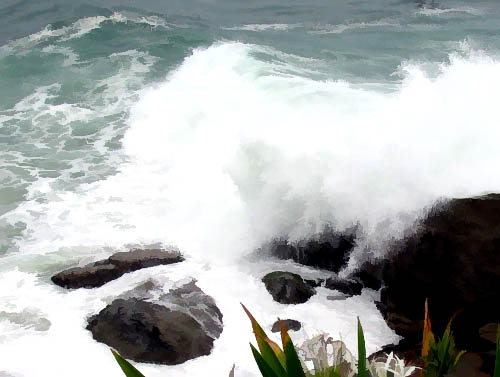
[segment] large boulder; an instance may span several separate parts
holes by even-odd
[[[277,272],[272,272],[264,276],[263,281],[268,291],[272,296],[275,301],[284,304],[297,304],[306,302],[312,296],[316,293],[315,289],[305,282],[300,275],[288,272],[276,271]]]
[[[494,349],[492,343],[481,337],[481,328],[490,323],[497,323],[500,318],[500,258],[500,194],[491,194],[486,196],[464,199],[455,199],[435,206],[418,225],[416,232],[397,242],[392,246],[383,273],[384,287],[381,291],[380,308],[389,326],[405,338],[403,344],[406,349],[418,349],[422,334],[424,311],[424,303],[427,297],[434,331],[440,336],[451,316],[456,312],[460,311],[453,322],[452,328],[458,348],[466,349],[470,352],[487,353]],[[485,360],[485,365],[491,361]]]
[[[274,240],[264,248],[271,255],[281,259],[290,259],[301,264],[313,267],[329,270],[337,273],[346,266],[350,255],[356,244],[355,242],[357,229],[356,227],[341,232],[328,227],[321,232],[309,238],[295,242],[284,239]]]
[[[171,290],[165,294],[158,296],[161,291],[154,283],[148,282],[114,300],[97,314],[89,318],[87,329],[91,331],[94,339],[116,349],[124,357],[136,361],[172,365],[179,364],[191,359],[210,354],[214,341],[222,333],[222,314],[211,297],[207,295],[192,281]],[[156,302],[151,302],[151,297],[157,297]]]
[[[116,253],[107,259],[89,264],[82,267],[76,267],[65,270],[54,275],[51,279],[55,284],[65,288],[94,288],[99,287],[121,276],[126,273],[138,270],[144,268],[180,262],[184,260],[182,256],[178,251],[158,249],[137,249],[127,252],[122,252]]]

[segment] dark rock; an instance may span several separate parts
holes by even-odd
[[[345,295],[352,296],[361,294],[363,286],[360,282],[352,280],[348,280],[332,277],[326,280],[325,284],[325,288],[339,291]]]
[[[179,262],[184,260],[180,253],[176,251],[165,250],[161,249],[137,249],[127,252],[117,252],[107,259],[110,263],[122,269],[130,271],[134,271],[145,268],[174,263]]]
[[[378,291],[382,287],[383,281],[383,269],[386,262],[385,260],[377,260],[373,261],[367,261],[361,264],[362,265],[347,277],[350,279],[355,280],[360,282],[365,288],[369,288]]]
[[[405,361],[405,363],[419,367],[423,367],[423,364],[420,358],[421,352],[420,348],[416,349],[413,343],[409,342],[405,339],[403,339],[397,344],[390,344],[386,345],[380,350],[368,356],[368,360],[378,359],[379,358],[385,358],[387,354],[392,352]]]
[[[424,301],[428,298],[433,331],[440,336],[453,313],[461,311],[453,321],[452,328],[458,349],[465,349],[469,352],[478,354],[487,353],[494,349],[492,343],[480,336],[480,329],[489,323],[497,323],[500,316],[500,253],[500,195],[492,194],[487,196],[465,199],[456,199],[434,207],[420,223],[416,232],[397,242],[392,245],[383,273],[384,287],[381,291],[380,307],[388,325],[405,338],[406,342],[418,349],[421,342],[424,312]],[[491,364],[485,359],[484,367],[492,373]]]
[[[269,247],[270,254],[281,259],[291,259],[296,262],[305,265],[337,272],[347,264],[350,255],[355,245],[356,232],[357,228],[348,229],[343,232],[338,232],[327,226],[324,231],[313,236],[309,239],[296,242],[290,242],[287,240],[276,240],[272,242]]]
[[[118,278],[125,273],[116,266],[111,264],[101,264],[96,263],[87,265],[84,267],[76,267],[65,270],[55,275],[51,278],[52,282],[64,288],[92,288],[101,286],[108,282]]]
[[[304,280],[307,284],[313,288],[316,288],[321,286],[325,281],[325,279],[304,279]]]
[[[497,338],[498,324],[496,323],[489,323],[479,329],[479,334],[481,338],[491,343],[492,343],[496,344]]]
[[[214,339],[219,337],[222,332],[223,328],[222,320],[223,316],[212,297],[205,294],[196,284],[195,280],[193,280],[177,288],[172,289],[166,294],[160,296],[159,301],[170,307],[180,311],[183,311],[195,318],[199,322],[201,323],[205,331]]]
[[[315,289],[311,287],[304,281],[300,275],[295,274],[288,272],[277,271],[268,274],[262,279],[267,289],[275,301],[284,304],[297,304],[306,302],[312,296],[316,293]]]
[[[285,325],[284,326],[287,331],[297,331],[301,329],[301,324],[299,321],[291,319],[287,319],[283,320],[279,320],[274,323],[271,330],[274,334],[281,331],[281,325]]]
[[[332,301],[343,301],[347,299],[349,297],[345,296],[327,296],[326,299]]]
[[[461,358],[455,369],[452,373],[447,374],[446,377],[491,377],[493,369],[492,367],[494,364],[493,360],[494,356],[486,353],[478,353],[466,352]]]
[[[136,299],[123,300],[117,299],[95,316],[90,318],[87,329],[91,331],[95,339],[114,348],[124,357],[135,361],[173,365],[182,363],[190,359],[204,355],[208,355],[212,349],[213,339],[204,332],[200,323],[190,316],[182,312],[174,311],[164,306]]]
[[[192,281],[161,295],[156,302],[147,301],[140,296],[148,297],[155,296],[154,291],[159,294],[162,289],[155,286],[153,282],[147,282],[121,296],[129,298],[118,298],[96,315],[89,318],[87,329],[91,331],[94,339],[116,349],[124,357],[136,361],[172,365],[179,364],[191,359],[209,354],[213,346],[213,342],[222,333],[222,314],[211,297],[207,295]]]
[[[184,260],[180,253],[176,251],[170,251],[158,249],[146,249],[144,250],[133,250],[129,252],[121,252],[114,254],[106,260],[95,262],[82,267],[70,268],[55,275],[50,279],[56,284],[65,288],[92,288],[99,287],[121,276],[126,273],[138,270],[144,268],[180,262]]]

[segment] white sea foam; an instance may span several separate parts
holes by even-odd
[[[238,26],[226,27],[220,27],[224,30],[241,31],[252,31],[257,32],[271,30],[280,31],[284,31],[298,28],[303,26],[300,24],[291,24],[276,23],[272,24],[247,24]]]
[[[27,224],[25,236],[17,241],[20,252],[3,258],[0,292],[1,311],[22,313],[28,306],[39,311],[52,324],[47,331],[27,331],[19,326],[8,329],[17,335],[0,344],[0,354],[6,357],[1,367],[14,376],[37,377],[60,375],[71,369],[74,376],[120,374],[106,346],[94,342],[85,328],[85,317],[98,311],[115,295],[152,276],[167,284],[190,275],[198,278],[200,287],[213,296],[224,314],[225,329],[212,354],[175,367],[139,366],[146,376],[197,376],[208,370],[214,375],[227,374],[233,362],[238,365],[237,376],[256,376],[258,372],[247,346],[252,334],[238,301],[243,301],[267,328],[277,316],[305,321],[305,331],[294,336],[297,341],[320,330],[339,335],[355,349],[355,316],[360,314],[365,330],[369,352],[396,339],[375,308],[370,291],[344,301],[329,301],[323,288],[305,305],[283,306],[272,301],[259,279],[274,265],[244,262],[240,257],[274,235],[304,236],[329,221],[341,227],[360,221],[367,235],[367,242],[398,234],[420,209],[441,197],[474,195],[500,189],[500,177],[497,172],[500,159],[497,99],[500,95],[500,63],[497,58],[473,51],[452,56],[449,63],[441,65],[437,77],[429,77],[419,64],[409,62],[401,67],[402,81],[398,90],[391,92],[355,87],[345,82],[311,80],[300,75],[301,67],[293,66],[284,75],[282,65],[257,60],[255,52],[264,52],[260,47],[236,43],[223,43],[195,51],[162,85],[142,91],[140,101],[132,108],[123,151],[129,159],[116,175],[70,192],[55,191],[43,179],[30,186],[31,198],[43,196],[43,201],[29,200],[1,218],[7,222]],[[47,280],[53,270],[81,259],[94,260],[132,243],[175,243],[189,258],[182,264],[138,271],[95,290],[62,291]],[[22,362],[27,353],[35,358],[32,364]],[[81,357],[94,362],[83,364]]]
[[[323,25],[319,25],[315,26],[314,30],[309,31],[310,34],[315,34],[319,35],[328,34],[340,34],[346,31],[364,29],[370,28],[387,27],[397,27],[401,25],[393,21],[389,20],[377,20],[379,21],[367,22],[346,22],[348,23],[329,25],[331,24]]]
[[[455,13],[463,13],[476,16],[480,16],[484,13],[483,10],[471,7],[467,7],[445,8],[433,8],[425,7],[418,10],[417,13],[418,14],[426,16],[438,16],[446,14]]]
[[[96,29],[100,28],[104,22],[123,23],[129,23],[146,24],[154,28],[161,28],[168,29],[172,27],[184,28],[187,25],[178,25],[170,23],[158,16],[152,15],[149,16],[137,15],[131,13],[123,14],[119,12],[115,12],[109,16],[101,16],[85,17],[77,20],[69,25],[55,29],[49,24],[41,30],[28,36],[8,42],[5,46],[0,46],[0,52],[10,51],[16,48],[29,48],[42,41],[52,38],[57,38],[61,42],[81,37]]]

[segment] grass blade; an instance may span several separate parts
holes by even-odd
[[[296,352],[295,348],[287,331],[283,324],[281,328],[281,333],[284,352],[286,359],[286,369],[288,376],[293,377],[306,377],[300,360]]]
[[[267,352],[268,346],[272,349],[273,353],[275,354],[281,365],[283,369],[286,367],[285,355],[278,345],[274,341],[270,340],[265,332],[247,308],[242,304],[241,304],[245,312],[250,319],[259,350],[265,357]]]
[[[368,377],[366,366],[366,354],[365,341],[362,327],[358,316],[358,377]]]
[[[127,377],[144,377],[144,375],[140,372],[132,365],[126,360],[118,354],[118,353],[111,349],[111,351],[122,370]]]
[[[429,354],[430,347],[432,342],[434,342],[434,336],[431,330],[431,323],[428,311],[428,301],[426,298],[425,305],[425,311],[424,324],[423,337],[421,353],[421,357],[424,358]]]
[[[261,355],[268,364],[271,367],[278,377],[287,377],[287,373],[282,364],[273,350],[267,342],[262,342]],[[286,366],[286,361],[285,364]]]
[[[251,349],[255,360],[263,377],[278,377],[271,367],[269,365],[264,359],[262,356],[252,344],[250,344]]]

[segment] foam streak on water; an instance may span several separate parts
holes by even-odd
[[[329,221],[342,228],[360,221],[368,242],[398,234],[419,210],[440,197],[475,195],[500,189],[498,170],[500,159],[497,100],[500,96],[500,60],[479,52],[456,55],[431,79],[418,63],[403,64],[400,72],[404,77],[397,91],[377,91],[341,81],[315,81],[299,73],[302,69],[271,49],[240,43],[218,43],[206,49],[198,49],[160,85],[142,91],[130,113],[123,151],[129,159],[115,175],[70,192],[55,191],[39,180],[29,188],[32,197],[41,192],[47,195],[44,201],[27,201],[1,218],[11,224],[26,223],[24,238],[16,240],[20,252],[4,257],[0,282],[0,312],[38,311],[52,324],[46,332],[8,322],[7,337],[0,340],[1,367],[15,376],[92,375],[120,375],[106,347],[93,341],[85,328],[85,317],[98,311],[117,294],[152,276],[168,286],[186,276],[197,276],[200,287],[215,298],[223,313],[226,327],[211,356],[174,367],[141,366],[146,375],[200,376],[208,369],[212,375],[226,375],[234,361],[238,366],[237,376],[255,376],[257,372],[248,349],[251,331],[238,302],[243,301],[266,326],[278,316],[306,321],[305,332],[295,336],[299,340],[320,330],[342,337],[354,349],[355,317],[360,315],[365,328],[369,352],[396,339],[375,308],[370,292],[344,301],[327,301],[328,291],[320,289],[308,304],[287,307],[271,301],[259,278],[275,266],[241,261],[241,257],[275,235],[302,237]],[[152,243],[176,244],[189,258],[184,264],[138,271],[95,290],[62,291],[47,280],[53,271],[81,258],[96,259],[131,244]],[[33,362],[25,363],[26,354]]]

